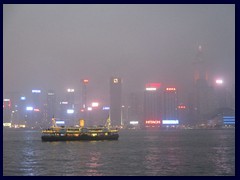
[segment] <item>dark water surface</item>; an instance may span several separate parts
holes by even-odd
[[[76,142],[42,142],[40,137],[41,135],[40,131],[24,130],[4,130],[3,135],[3,176],[40,176],[44,175],[51,176],[61,175],[66,176],[128,176],[197,176],[215,175],[213,176],[231,176],[235,175],[235,129],[204,130],[200,130],[127,130],[120,130],[120,137],[118,141],[92,141],[84,142],[80,141]]]

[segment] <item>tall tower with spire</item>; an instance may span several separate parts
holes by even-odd
[[[203,46],[199,45],[198,48],[195,61],[193,62],[194,76],[193,93],[193,97],[191,98],[193,102],[191,103],[192,105],[192,110],[193,114],[194,124],[198,125],[202,124],[207,123],[208,118],[208,114],[212,111],[212,103],[211,99],[212,95],[212,89],[209,85],[208,80],[207,63],[205,60],[202,47]]]

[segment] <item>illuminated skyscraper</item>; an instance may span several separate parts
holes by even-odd
[[[82,103],[81,107],[82,109],[86,109],[87,99],[87,85],[89,82],[89,80],[87,79],[83,79],[82,82]]]
[[[117,77],[112,77],[110,80],[110,116],[112,125],[117,126],[121,125],[121,117],[122,99],[122,82],[121,78]]]
[[[163,107],[164,111],[163,116],[164,120],[177,120],[178,118],[177,108],[178,102],[177,92],[176,88],[172,88],[172,87],[170,88],[165,88],[164,95],[164,103],[163,101],[164,109]]]
[[[162,119],[162,97],[160,87],[160,83],[150,83],[146,85],[146,88],[144,94],[144,127],[161,127]]]
[[[9,99],[3,99],[3,123],[10,123],[11,119],[11,114],[12,110],[11,105],[11,100]]]

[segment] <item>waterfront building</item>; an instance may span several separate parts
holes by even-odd
[[[178,102],[178,98],[177,89],[174,87],[168,87],[164,89],[163,110],[163,120],[167,120],[164,122],[169,122],[169,123],[165,125],[169,125],[168,124],[172,125],[171,121],[173,122],[179,122],[178,119],[178,107],[177,109]],[[174,123],[172,124],[176,125]]]
[[[162,111],[162,94],[160,86],[160,83],[150,83],[146,85],[146,86],[144,94],[144,121],[143,123],[144,127],[161,127],[162,121],[163,112]]]
[[[122,79],[118,77],[113,77],[111,78],[110,79],[110,116],[112,125],[115,126],[123,125],[121,121],[121,117],[122,99]]]

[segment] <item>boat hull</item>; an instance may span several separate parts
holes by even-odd
[[[118,134],[111,134],[113,135],[101,136],[92,136],[88,135],[72,136],[43,136],[41,137],[42,141],[89,141],[106,140],[118,140],[119,136]]]

